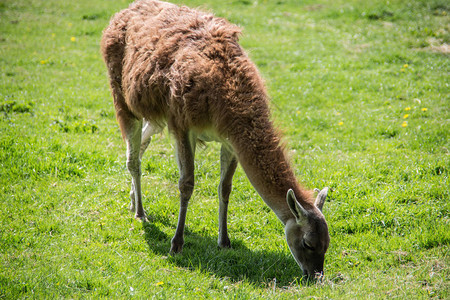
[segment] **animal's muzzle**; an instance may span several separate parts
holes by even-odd
[[[303,275],[306,279],[315,281],[319,281],[323,279],[324,275],[323,269],[322,271],[307,272],[309,271],[303,270]]]

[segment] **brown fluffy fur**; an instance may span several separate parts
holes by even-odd
[[[144,118],[152,123],[167,123],[171,132],[176,136],[191,130],[200,134],[205,130],[212,131],[221,140],[230,144],[253,185],[271,208],[279,212],[280,219],[293,217],[285,201],[287,189],[292,188],[301,204],[307,209],[313,206],[310,193],[301,189],[296,181],[280,142],[280,138],[271,121],[268,98],[263,82],[255,66],[238,43],[240,28],[210,14],[159,1],[141,0],[135,2],[112,18],[110,25],[105,29],[101,45],[102,53],[108,68],[118,119],[122,129],[127,126],[123,122],[133,118],[140,119]]]

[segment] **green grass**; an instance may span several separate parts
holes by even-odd
[[[196,159],[196,187],[188,213],[185,247],[181,255],[169,256],[170,240],[175,231],[178,209],[178,173],[174,157],[173,139],[166,131],[154,139],[143,161],[143,182],[144,204],[152,222],[145,224],[136,221],[128,210],[130,177],[125,167],[125,147],[116,124],[106,73],[99,50],[101,32],[113,14],[128,5],[127,1],[23,1],[4,0],[0,5],[0,298],[162,298],[287,298],[380,299],[449,298],[450,258],[449,178],[450,124],[449,74],[450,8],[445,0],[387,1],[340,0],[298,1],[216,1],[184,0],[184,4],[209,10],[243,27],[242,44],[260,69],[273,102],[274,118],[284,134],[299,181],[309,188],[330,186],[333,190],[324,210],[330,229],[331,243],[325,262],[326,277],[322,283],[305,284],[285,242],[281,223],[257,195],[239,167],[235,176],[229,216],[229,228],[233,250],[220,250],[216,247],[218,203],[216,191],[219,179],[218,145],[213,143],[199,150]]]

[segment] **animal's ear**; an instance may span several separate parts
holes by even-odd
[[[328,190],[330,188],[326,187],[325,188],[321,190],[317,189],[314,190],[318,192],[318,194],[315,201],[315,205],[321,212],[326,199],[327,196]]]
[[[291,211],[294,215],[297,223],[300,223],[307,218],[308,213],[297,200],[293,190],[289,189],[286,197],[288,205]]]

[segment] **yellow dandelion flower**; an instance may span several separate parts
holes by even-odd
[[[298,111],[297,109],[296,114],[299,115],[300,113],[299,109]]]
[[[69,28],[72,27],[73,24],[72,23],[68,23],[68,26]]]
[[[425,112],[429,109],[427,108],[422,108],[421,110],[424,112]]]
[[[69,39],[73,42],[77,41],[76,40],[76,37],[73,37],[73,36]]]
[[[52,38],[55,38],[56,36],[55,32],[54,34],[53,32],[51,35]]]
[[[401,67],[400,72],[405,72],[405,70],[406,69],[402,68]]]
[[[164,282],[162,281],[158,282],[157,281],[156,286],[158,286],[164,285]]]
[[[41,64],[43,65],[47,63],[47,60],[41,60],[40,63]]]
[[[409,117],[409,114],[406,114],[402,117],[405,119]]]
[[[408,125],[407,121],[405,121],[400,125],[403,127],[407,127]]]
[[[405,67],[405,69],[409,67],[409,65],[408,64],[404,64],[403,67],[404,69]]]
[[[344,123],[342,121],[337,124],[340,126],[342,126]]]
[[[403,110],[408,111],[412,110],[411,109],[411,107],[407,107]]]

